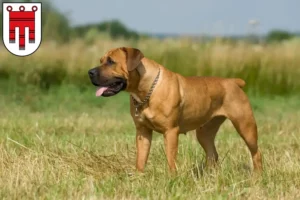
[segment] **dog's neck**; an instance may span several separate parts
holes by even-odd
[[[143,57],[143,59],[140,65],[137,67],[133,76],[138,76],[137,82],[132,84],[132,85],[136,87],[131,87],[129,91],[130,93],[136,101],[140,103],[144,100],[152,85],[154,81],[158,74],[159,70],[159,65],[155,64],[147,65],[145,64],[151,62],[154,62]]]

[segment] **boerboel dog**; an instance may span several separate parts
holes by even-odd
[[[93,85],[97,86],[96,96],[110,97],[117,94],[123,90],[130,93],[130,110],[136,129],[136,145],[137,149],[136,166],[138,171],[143,172],[148,158],[151,144],[153,130],[163,134],[166,154],[170,171],[176,171],[176,159],[178,148],[178,138],[180,133],[185,133],[192,130],[196,130],[197,140],[203,148],[206,154],[206,165],[214,165],[218,159],[218,154],[214,143],[215,137],[222,123],[228,118],[232,123],[239,134],[243,139],[251,153],[253,162],[254,170],[258,171],[262,171],[262,160],[257,141],[258,139],[256,122],[248,98],[242,89],[245,83],[242,79],[236,78],[204,77],[186,77],[167,69],[161,65],[150,59],[146,58],[140,50],[134,48],[124,47],[109,50],[100,60],[100,65],[87,71]]]

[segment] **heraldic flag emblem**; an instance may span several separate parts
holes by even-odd
[[[15,55],[20,56],[25,56],[29,55],[33,53],[37,50],[40,45],[42,37],[41,22],[41,11],[42,7],[41,3],[3,3],[2,7],[3,15],[3,40],[4,44],[8,51]]]

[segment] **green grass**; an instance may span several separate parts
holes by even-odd
[[[52,87],[46,91],[34,86],[18,85],[4,81],[1,84],[0,103],[0,199],[159,199],[300,199],[300,127],[300,109],[299,96],[281,97],[250,97],[258,124],[259,136],[259,143],[263,156],[264,172],[261,177],[252,176],[250,156],[245,144],[228,121],[222,127],[216,139],[216,143],[220,158],[220,165],[216,170],[208,171],[201,168],[204,158],[204,152],[193,136],[193,132],[180,136],[180,142],[178,160],[178,175],[170,176],[167,172],[167,164],[164,152],[162,135],[156,133],[153,142],[147,167],[144,175],[134,174],[135,150],[135,138],[134,125],[128,112],[129,108],[129,96],[125,92],[110,98],[95,98],[93,86],[87,87],[80,87],[64,84],[59,87]]]

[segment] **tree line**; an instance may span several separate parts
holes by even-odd
[[[74,38],[82,38],[92,31],[94,31],[94,36],[102,32],[108,34],[111,39],[116,39],[120,38],[137,40],[142,37],[149,37],[145,34],[142,34],[130,29],[124,25],[121,21],[117,20],[113,20],[96,23],[92,24],[88,24],[76,26],[71,26],[70,21],[65,14],[58,11],[52,4],[49,0],[43,0],[42,25],[42,34],[43,40],[55,40],[61,42],[67,42]],[[297,36],[296,34],[283,30],[277,29],[269,32],[264,38],[266,42],[275,42],[287,40]],[[7,0],[4,2],[40,2],[42,1],[28,0],[17,0],[19,1],[11,0]],[[1,38],[3,33],[2,28],[2,18],[3,16],[1,12],[0,19],[0,32]]]

